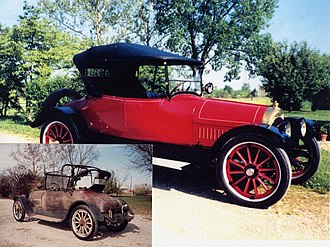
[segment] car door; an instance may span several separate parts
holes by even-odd
[[[129,98],[126,98],[124,107],[125,111],[125,121],[127,132],[127,138],[140,140],[153,141],[160,141],[161,132],[160,125],[162,121],[164,121],[162,112],[161,107],[163,99],[159,98],[155,99]]]

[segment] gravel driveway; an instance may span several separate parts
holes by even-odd
[[[151,246],[151,229],[152,227],[151,220],[138,215],[131,221],[125,230],[120,233],[113,233],[102,227],[101,232],[96,239],[89,241],[83,241],[76,238],[73,234],[68,225],[63,225],[36,220],[32,221],[19,222],[15,221],[12,215],[12,205],[13,201],[8,199],[0,199],[0,246],[13,247],[53,247],[64,246],[71,247],[80,246],[78,247],[91,246],[110,246],[117,247],[130,246],[134,247],[137,246],[146,247]]]
[[[187,246],[191,244],[201,246],[208,246],[212,243],[216,243],[220,240],[329,240],[329,195],[321,195],[299,186],[291,187],[285,197],[275,205],[266,210],[247,208],[230,203],[224,193],[213,189],[215,178],[211,171],[182,171],[158,166],[154,166],[153,181],[153,236],[154,246]],[[209,181],[208,184],[202,181]]]

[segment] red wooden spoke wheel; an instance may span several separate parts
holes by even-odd
[[[44,143],[48,144],[52,143],[67,144],[73,144],[73,138],[71,133],[69,129],[66,125],[61,122],[57,121],[56,121],[49,123],[45,130],[43,140],[44,138]]]
[[[232,187],[236,193],[248,199],[254,200],[259,199],[263,199],[269,196],[277,188],[280,177],[280,168],[278,162],[272,153],[267,148],[256,143],[246,143],[237,146],[229,153],[226,165],[226,177],[228,182]]]
[[[228,196],[237,203],[246,206],[260,208],[266,208],[274,204],[284,196],[290,184],[291,178],[291,174],[289,158],[285,152],[274,144],[269,138],[256,135],[248,134],[234,137],[229,141],[225,145],[220,151],[217,164],[217,176],[220,183]]]
[[[79,121],[76,121],[68,116],[64,115],[55,115],[48,119],[44,124],[41,129],[40,136],[40,142],[48,144],[54,143],[63,144],[68,144],[81,143],[81,139],[84,132],[83,131],[84,129],[79,125]]]
[[[299,140],[299,147],[294,150],[293,155],[290,155],[292,171],[292,184],[302,184],[308,181],[312,177],[314,176],[317,171],[320,164],[320,149],[316,139],[307,136]]]

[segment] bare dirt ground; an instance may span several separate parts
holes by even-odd
[[[291,186],[288,192],[280,202],[266,210],[247,208],[230,203],[225,194],[213,188],[215,180],[214,174],[202,171],[190,172],[171,169],[155,165],[153,176],[153,246],[185,246],[192,245],[219,246],[219,241],[225,240],[328,240],[318,242],[322,244],[328,244],[330,239],[329,222],[329,194],[325,195],[318,194],[300,186]],[[212,181],[207,184],[203,181]]]
[[[37,247],[52,246],[56,247],[61,246],[82,246],[80,247],[89,246],[107,246],[120,247],[137,246],[146,247],[151,246],[152,226],[150,217],[145,217],[141,215],[137,215],[128,225],[125,230],[119,233],[108,232],[106,228],[101,227],[100,232],[97,237],[90,241],[83,241],[76,238],[70,229],[69,225],[50,223],[43,221],[35,220],[31,221],[19,222],[15,221],[12,215],[12,200],[6,199],[0,199],[0,246],[13,247]]]
[[[38,143],[39,140],[34,139],[32,138],[28,138],[18,135],[11,134],[0,132],[0,143]]]

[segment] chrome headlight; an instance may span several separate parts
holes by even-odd
[[[291,123],[289,121],[285,121],[281,123],[278,126],[278,128],[281,133],[285,133],[286,134],[290,137],[291,137],[292,132]]]
[[[304,137],[306,135],[307,129],[307,125],[305,119],[301,119],[300,124],[300,129],[302,137]]]

